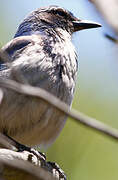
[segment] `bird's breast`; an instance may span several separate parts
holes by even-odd
[[[40,42],[37,36],[33,36],[33,43],[28,44],[26,48],[21,49],[13,54],[13,59],[12,66],[15,73],[16,71],[16,77],[12,72],[10,68],[6,78],[14,79],[23,84],[24,80],[31,85],[39,87],[45,90],[54,95],[64,102],[70,106],[72,102],[76,81],[78,65],[77,64],[77,57],[73,46],[69,38],[65,40],[62,38],[57,40],[49,39],[40,38]],[[6,89],[4,93],[5,97],[0,110],[0,120],[1,124],[0,127],[0,131],[4,130],[7,134],[12,136],[24,143],[33,145],[34,144],[49,144],[54,141],[57,136],[58,136],[64,125],[67,117],[60,111],[43,101],[43,100],[25,96]],[[9,111],[5,111],[6,108]],[[21,72],[21,77],[19,76]]]
[[[15,72],[20,72],[28,82],[30,84],[34,86],[37,86],[46,90],[54,95],[69,105],[71,104],[75,87],[77,75],[78,65],[77,61],[77,57],[74,46],[73,45],[70,38],[67,35],[69,34],[64,34],[62,33],[61,35],[54,38],[45,36],[38,39],[38,36],[34,35],[34,40],[33,44],[29,44],[20,54],[21,54],[13,63],[13,68],[17,71]],[[17,54],[13,56],[15,57]]]

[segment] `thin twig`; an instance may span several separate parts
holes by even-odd
[[[114,43],[118,44],[118,39],[114,37],[109,34],[105,33],[105,35],[104,33],[105,37]]]
[[[40,98],[52,105],[54,106],[61,111],[67,115],[75,120],[76,123],[79,123],[84,125],[95,130],[112,138],[113,139],[118,140],[118,130],[115,129],[95,119],[85,115],[82,113],[75,110],[70,110],[70,109],[67,105],[51,94],[44,90],[40,88],[34,87],[28,85],[24,85],[11,80],[6,80],[0,79],[0,86],[3,87],[11,89],[19,93],[23,94]]]

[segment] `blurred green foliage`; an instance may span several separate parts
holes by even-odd
[[[97,37],[96,34],[98,33],[93,30],[95,34],[93,38],[91,33],[84,33],[80,35],[80,57],[78,81],[75,97],[73,103],[73,108],[83,112],[90,116],[94,117],[114,127],[118,128],[118,109],[117,111],[118,103],[118,69],[117,58],[114,57],[115,50],[113,48],[114,44],[109,44],[106,40],[102,39],[102,34]],[[47,154],[49,160],[57,162],[64,171],[66,172],[68,179],[75,180],[114,180],[118,179],[118,147],[118,143],[91,130],[75,123],[72,120],[68,119],[67,123],[57,141],[48,149]],[[0,45],[4,44],[11,39],[15,30],[13,19],[11,21],[10,14],[11,10],[9,10],[9,6],[7,5],[7,10],[2,0],[1,0],[0,13]],[[18,7],[14,7],[16,12],[16,8],[18,12]],[[30,4],[32,1],[32,6],[34,1],[30,0]],[[75,42],[77,47],[78,42]],[[14,17],[15,20],[15,14]]]
[[[117,154],[118,146],[116,142],[93,131],[80,125],[80,126],[76,124],[76,123],[70,120],[69,119],[66,125],[66,126],[58,139],[54,145],[49,149],[48,154],[49,159],[53,160],[57,159],[57,161],[65,171],[70,179],[75,180],[80,180],[78,179],[87,180],[106,180],[104,179],[110,180],[114,180],[118,178],[117,167],[118,169],[118,159]],[[85,93],[87,94],[83,93],[80,98],[77,93],[75,98],[76,100],[74,101],[73,108],[75,108],[82,111],[91,116],[104,121],[104,122],[108,122],[110,117],[113,121],[117,120],[117,112],[114,113],[116,113],[113,119],[112,114],[112,110],[113,106],[110,108],[112,109],[107,112],[105,110],[107,104],[102,106],[99,106],[96,101],[92,101],[91,98],[87,92]],[[78,105],[77,101],[78,99],[79,101],[79,105]],[[112,122],[108,124],[112,124]],[[114,107],[115,109],[115,103]]]

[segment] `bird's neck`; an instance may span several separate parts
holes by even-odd
[[[15,38],[21,36],[27,36],[35,34],[39,35],[38,34],[42,36],[42,35],[46,36],[51,37],[56,40],[59,38],[63,40],[66,38],[67,40],[67,38],[71,40],[71,36],[68,31],[61,29],[63,28],[56,28],[49,26],[46,25],[42,23],[40,23],[37,25],[27,22],[24,21],[19,27],[14,37]]]
[[[38,27],[37,25],[27,22],[24,21],[24,22],[19,25],[21,26],[19,26],[17,31],[14,37],[15,38],[21,36],[27,36],[35,34],[39,34],[43,32],[45,29],[45,27],[40,25],[40,23]]]

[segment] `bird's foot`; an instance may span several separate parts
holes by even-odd
[[[11,143],[17,150],[15,151],[20,152],[26,151],[29,152],[33,154],[38,158],[36,159],[42,159],[46,160],[46,158],[45,154],[38,151],[33,148],[30,147],[22,144],[18,142],[11,137],[5,134],[4,134],[7,138],[10,144]]]
[[[20,152],[27,151],[31,153],[35,156],[36,156],[38,160],[42,160],[46,161],[46,157],[44,153],[40,152],[35,149],[31,147],[26,146],[17,142],[17,148],[18,150],[16,151]]]
[[[52,168],[52,172],[54,177],[58,178],[60,180],[67,180],[66,176],[64,172],[59,166],[57,163],[53,162],[47,162]]]
[[[46,157],[44,153],[40,152],[34,148],[26,146],[18,142],[12,138],[8,136],[7,136],[12,144],[12,145],[16,147],[17,151],[17,152],[21,152],[26,151],[30,153],[28,156],[28,161],[32,161],[31,162],[33,161],[32,157],[36,157],[36,159],[35,159],[38,165],[40,164],[40,168],[41,167],[53,174],[53,176],[57,178],[59,180],[66,180],[66,177],[63,171],[59,166],[59,165],[54,162],[48,162],[46,161]]]
[[[28,147],[24,145],[20,144],[19,148],[20,152],[23,151],[27,151],[31,153],[35,156],[36,156],[37,160],[40,161],[40,166],[46,170],[51,172],[55,178],[56,177],[58,180],[66,180],[66,175],[65,175],[63,170],[60,168],[58,164],[54,162],[49,162],[51,161],[47,162],[46,159],[46,157],[44,153],[40,152],[33,148]]]
[[[20,151],[27,151],[31,153],[36,156],[38,161],[40,161],[41,167],[49,171],[53,174],[53,176],[60,180],[66,180],[66,175],[65,175],[63,170],[60,168],[58,164],[54,162],[49,162],[51,161],[47,162],[46,159],[46,157],[44,153],[37,151],[36,149],[25,146],[26,145],[18,144],[20,145],[19,148]]]

